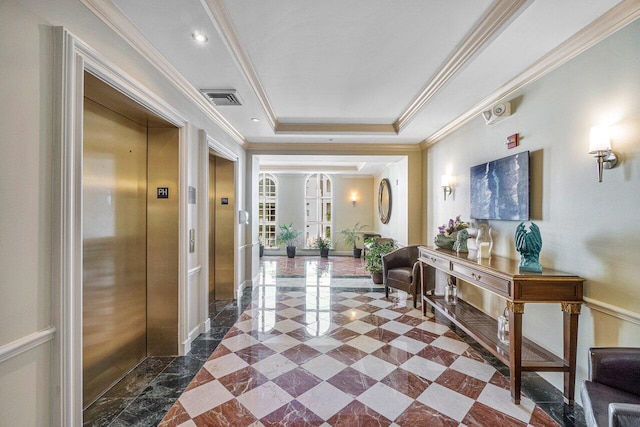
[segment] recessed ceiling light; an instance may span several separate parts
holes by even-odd
[[[197,42],[201,44],[203,44],[207,42],[208,41],[208,37],[204,34],[199,32],[195,32],[193,33],[192,34],[192,38]]]
[[[254,117],[253,116],[250,120],[254,122],[258,122],[261,120],[258,118]]]

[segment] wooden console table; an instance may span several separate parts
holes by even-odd
[[[423,246],[419,248],[422,280],[423,315],[428,303],[468,334],[510,368],[511,397],[514,403],[520,404],[521,376],[522,371],[547,371],[564,373],[564,398],[566,403],[573,405],[574,401],[578,322],[583,296],[583,278],[544,268],[542,273],[519,271],[518,261],[495,256],[481,261],[467,259],[467,253],[458,255],[453,251]],[[491,292],[505,299],[509,318],[510,340],[507,345],[497,338],[497,321],[459,298],[456,304],[447,304],[443,297],[434,294],[436,269],[449,274],[453,280],[459,279]],[[560,303],[563,312],[564,358],[559,357],[522,336],[522,318],[525,303]]]

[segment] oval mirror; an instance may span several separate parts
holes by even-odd
[[[389,180],[385,178],[380,181],[378,196],[378,208],[380,220],[383,224],[387,224],[389,221],[391,212],[392,204],[391,188]]]

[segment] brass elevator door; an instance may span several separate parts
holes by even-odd
[[[234,241],[236,211],[235,206],[235,162],[216,156],[209,156],[209,224],[210,228],[209,237],[209,300],[231,300],[235,298],[234,287],[234,268],[235,264]]]
[[[83,185],[83,405],[87,404],[131,368],[146,355],[147,336],[146,313],[146,275],[147,215],[146,211],[147,185],[147,128],[140,125],[86,98],[84,104]]]

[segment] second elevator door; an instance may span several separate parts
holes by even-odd
[[[235,261],[234,257],[235,181],[235,163],[217,156],[210,156],[209,161],[209,266],[209,300],[229,300],[234,299],[234,269]]]

